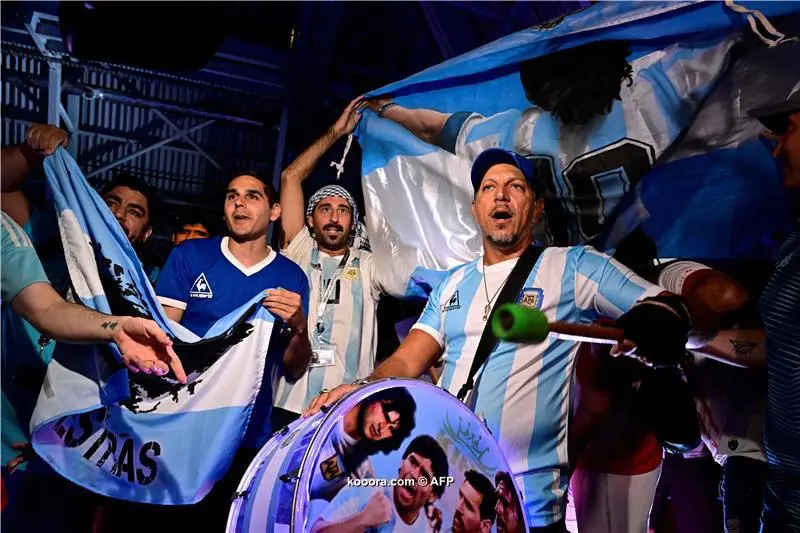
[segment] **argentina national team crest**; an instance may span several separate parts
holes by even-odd
[[[349,267],[344,270],[343,275],[344,279],[351,281],[357,280],[359,276],[359,267]]]
[[[519,302],[521,306],[533,309],[541,309],[543,298],[543,290],[540,288],[526,288],[523,289],[521,298]]]
[[[190,297],[195,298],[213,298],[213,292],[206,278],[204,273],[201,273],[195,281],[191,289],[190,293]]]

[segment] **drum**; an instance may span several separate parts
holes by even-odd
[[[292,533],[324,531],[326,523],[349,524],[346,531],[448,531],[452,528],[463,531],[527,532],[520,497],[509,474],[509,467],[495,440],[482,422],[458,400],[446,391],[420,380],[388,379],[363,386],[344,398],[326,413],[299,420],[275,434],[254,459],[240,483],[229,514],[227,532]]]

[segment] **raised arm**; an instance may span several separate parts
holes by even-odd
[[[280,221],[283,232],[281,248],[285,248],[303,228],[305,220],[305,205],[302,188],[302,184],[308,177],[321,158],[340,138],[353,132],[360,119],[365,103],[361,96],[350,102],[336,122],[318,139],[295,159],[281,174],[280,203],[282,210]]]
[[[41,167],[44,157],[53,153],[58,146],[66,146],[69,134],[55,126],[34,124],[28,130],[26,134],[26,143],[2,148],[0,164],[0,185],[2,208],[11,218],[21,226],[26,224],[30,216],[30,204],[20,188],[23,182],[33,170]]]
[[[429,109],[409,109],[396,104],[389,98],[380,98],[368,101],[368,106],[381,117],[391,120],[404,127],[420,139],[430,144],[438,145],[440,136],[450,115]]]

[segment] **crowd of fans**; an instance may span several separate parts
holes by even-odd
[[[406,287],[396,286],[377,268],[353,195],[338,185],[327,185],[305,199],[302,185],[331,146],[354,130],[366,108],[402,124],[405,111],[388,100],[355,99],[326,133],[282,171],[280,189],[250,169],[231,175],[222,198],[224,232],[204,214],[189,214],[177,221],[172,232],[173,249],[164,263],[141,257],[166,316],[201,336],[218,320],[267,288],[262,305],[276,317],[281,332],[270,346],[276,379],[264,385],[233,465],[202,502],[187,508],[165,508],[102,499],[68,483],[38,461],[29,446],[28,423],[55,343],[117,343],[130,370],[187,379],[169,339],[154,322],[140,318],[101,315],[72,302],[57,225],[51,213],[23,193],[25,178],[41,169],[43,159],[68,142],[67,133],[53,125],[31,125],[23,145],[2,148],[3,453],[3,523],[33,531],[111,531],[176,529],[224,530],[232,493],[254,456],[275,431],[338,400],[369,381],[387,377],[433,378],[454,394],[473,377],[469,363],[494,300],[525,258],[538,265],[521,277],[524,287],[544,287],[542,310],[557,304],[560,319],[618,324],[626,339],[615,347],[559,341],[545,347],[501,344],[492,351],[480,381],[464,400],[502,440],[520,448],[506,450],[532,531],[540,532],[744,531],[800,531],[800,433],[785,424],[795,413],[797,373],[786,369],[800,367],[800,255],[796,240],[789,239],[776,263],[765,271],[681,260],[636,267],[635,273],[616,259],[584,246],[535,248],[533,229],[543,212],[542,189],[531,161],[511,151],[488,149],[475,158],[470,176],[475,192],[472,212],[483,235],[482,258],[451,272],[433,292],[420,318],[393,354],[378,364],[378,304],[383,296],[403,297]],[[158,195],[143,179],[120,173],[98,191],[135,249],[140,250],[155,230]],[[800,97],[796,88],[782,107],[759,112],[771,127],[788,191],[800,186]],[[503,491],[498,483],[497,511],[481,508],[476,524],[504,524]],[[532,412],[549,379],[557,381],[551,404]],[[545,375],[540,364],[507,370],[519,358],[545,361],[554,367]],[[279,226],[278,250],[266,241],[271,224]],[[460,295],[462,308],[447,306],[453,294]],[[457,325],[450,313],[464,313]]]

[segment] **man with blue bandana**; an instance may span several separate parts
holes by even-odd
[[[338,139],[351,133],[360,119],[364,100],[354,99],[334,125],[282,172],[280,193],[282,240],[282,253],[301,267],[308,277],[311,289],[308,328],[314,355],[307,371],[297,380],[288,379],[282,374],[278,375],[274,396],[273,425],[279,427],[294,421],[319,391],[369,375],[374,368],[377,345],[377,324],[376,315],[379,298],[386,293],[403,295],[405,287],[387,287],[382,280],[369,249],[364,228],[360,222],[358,208],[350,192],[336,184],[323,187],[310,197],[305,210],[302,185],[320,159]]]
[[[483,257],[452,270],[433,291],[422,316],[396,352],[378,367],[368,380],[390,377],[419,377],[443,355],[445,363],[439,385],[456,395],[467,381],[481,335],[489,320],[490,310],[520,257],[528,250],[533,239],[533,225],[542,215],[541,187],[529,159],[501,148],[484,151],[472,165],[472,181],[475,192],[472,212],[483,233]],[[564,533],[564,496],[568,481],[567,428],[570,383],[579,342],[552,336],[540,344],[498,343],[475,376],[475,387],[465,401],[484,420],[508,459],[516,485],[524,495],[524,510],[529,526],[537,533]],[[625,333],[625,341],[615,350],[664,362],[683,354],[691,322],[687,311],[680,299],[639,277],[612,258],[585,246],[544,248],[521,288],[518,303],[540,309],[549,320],[590,323],[601,316],[614,318]],[[334,402],[361,385],[343,385],[315,399],[307,412],[311,413]]]

